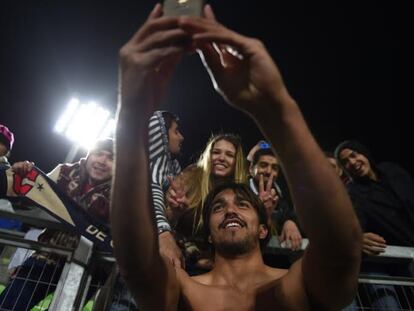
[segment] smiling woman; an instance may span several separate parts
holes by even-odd
[[[211,174],[217,177],[217,176],[226,177],[231,175],[234,171],[235,159],[236,151],[235,146],[231,143],[225,140],[220,140],[215,143],[212,149],[211,154],[211,163],[212,161]]]
[[[197,163],[197,167],[201,169],[200,179],[197,186],[199,190],[195,192],[192,202],[189,206],[197,207],[199,211],[196,211],[194,221],[198,227],[202,227],[202,221],[200,218],[204,203],[209,192],[218,184],[224,181],[233,181],[239,183],[245,183],[247,179],[246,172],[247,172],[240,138],[236,135],[227,133],[211,137]]]

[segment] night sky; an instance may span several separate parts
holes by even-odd
[[[410,147],[413,122],[410,113],[412,82],[412,73],[408,65],[412,57],[407,51],[413,37],[407,22],[409,10],[397,1],[333,1],[329,4],[311,1],[252,1],[217,0],[210,1],[219,20],[229,27],[243,34],[261,39],[277,62],[290,92],[299,104],[312,131],[323,149],[332,150],[340,141],[351,138],[357,139],[369,146],[377,160],[395,161],[414,174],[414,163],[411,159]],[[7,125],[15,134],[16,141],[10,161],[30,160],[46,172],[64,160],[71,146],[70,142],[53,132],[55,122],[71,97],[77,96],[82,100],[94,100],[114,113],[116,108],[117,92],[118,51],[144,21],[156,1],[144,0],[107,2],[101,1],[3,1],[0,9],[1,61],[0,123]],[[214,91],[197,55],[185,57],[176,72],[165,108],[179,114],[185,140],[181,162],[185,165],[195,159],[212,132],[229,131],[239,133],[242,137],[246,151],[262,137],[253,122],[241,113],[230,108]]]

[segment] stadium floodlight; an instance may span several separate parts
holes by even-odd
[[[74,98],[72,98],[69,102],[66,109],[57,122],[56,122],[54,130],[58,133],[62,133],[65,129],[75,113],[80,103],[78,99]]]
[[[115,128],[115,121],[112,117],[111,119],[109,111],[101,107],[94,102],[82,103],[77,99],[75,98],[70,100],[66,109],[56,123],[54,128],[55,132],[63,135],[73,142],[76,148],[81,147],[88,149],[100,138],[113,136],[113,132]]]

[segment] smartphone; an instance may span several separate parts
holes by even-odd
[[[196,16],[201,17],[204,4],[204,0],[164,0],[163,7],[164,16],[180,16],[184,15],[189,16]]]

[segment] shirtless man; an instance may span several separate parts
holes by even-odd
[[[112,201],[112,223],[115,253],[120,269],[141,310],[337,310],[349,303],[356,291],[361,249],[361,231],[345,189],[330,166],[311,134],[296,103],[288,93],[277,67],[263,45],[257,40],[240,35],[224,27],[215,20],[211,7],[204,7],[204,18],[177,17],[162,17],[162,8],[158,3],[142,27],[120,50],[120,100],[116,138],[116,165]],[[208,219],[211,241],[215,251],[215,267],[211,272],[194,278],[189,277],[180,267],[174,267],[171,261],[159,254],[157,234],[151,200],[148,173],[147,131],[146,122],[153,110],[157,109],[173,71],[180,58],[188,51],[190,44],[190,49],[198,48],[216,89],[228,103],[252,117],[266,138],[276,149],[289,183],[299,220],[310,241],[310,245],[302,258],[287,271],[264,266],[258,242],[266,237],[267,229],[258,219],[258,207],[234,190],[226,189],[214,195],[212,209]],[[236,252],[234,244],[243,244],[248,239],[250,246]],[[223,242],[227,247],[220,247]]]

